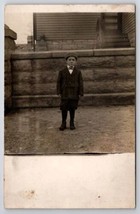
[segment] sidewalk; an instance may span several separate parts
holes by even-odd
[[[135,148],[135,111],[134,106],[111,106],[109,107],[80,107],[77,109],[76,116],[75,120],[76,130],[71,131],[69,128],[69,116],[68,119],[68,128],[64,131],[59,131],[59,127],[61,122],[61,113],[59,108],[45,108],[23,109],[17,110],[14,112],[12,112],[5,117],[5,153],[10,155],[15,154],[42,154],[40,155],[56,154],[101,153],[130,153],[134,152]]]

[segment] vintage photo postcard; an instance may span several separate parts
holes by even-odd
[[[5,67],[4,74],[5,78],[4,91],[5,116],[4,147],[5,168],[4,183],[5,190],[4,199],[6,208],[135,208],[135,79],[136,53],[135,49],[136,23],[135,4],[114,4],[92,5],[6,5],[4,22],[5,36]]]

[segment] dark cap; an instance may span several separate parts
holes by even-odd
[[[76,53],[67,53],[65,57],[66,61],[69,57],[74,57],[77,61],[78,57]]]

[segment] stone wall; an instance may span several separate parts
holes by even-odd
[[[78,67],[82,72],[84,81],[85,95],[80,102],[81,105],[124,104],[130,104],[134,103],[135,81],[135,50],[132,48],[128,49],[109,49],[82,51],[77,52],[79,56],[78,63]],[[56,83],[58,71],[64,68],[66,62],[64,58],[65,52],[60,51],[51,52],[19,53],[12,54],[12,62],[13,84],[13,101],[14,107],[53,107],[59,105],[59,99],[56,94]]]
[[[36,44],[36,51],[42,50],[46,51],[57,50],[81,50],[94,49],[96,45],[96,40],[94,39],[90,40],[54,40],[50,41],[52,40],[44,41],[37,41]]]
[[[15,49],[16,48],[15,41],[13,41],[17,39],[17,36],[15,32],[10,29],[9,28],[9,27],[5,25],[5,76],[4,74],[5,78],[5,112],[9,111],[12,107],[12,81],[11,64],[11,55]]]

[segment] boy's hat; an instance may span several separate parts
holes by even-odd
[[[78,58],[78,57],[76,53],[67,53],[65,57],[66,61],[69,57],[75,57],[76,61]]]

